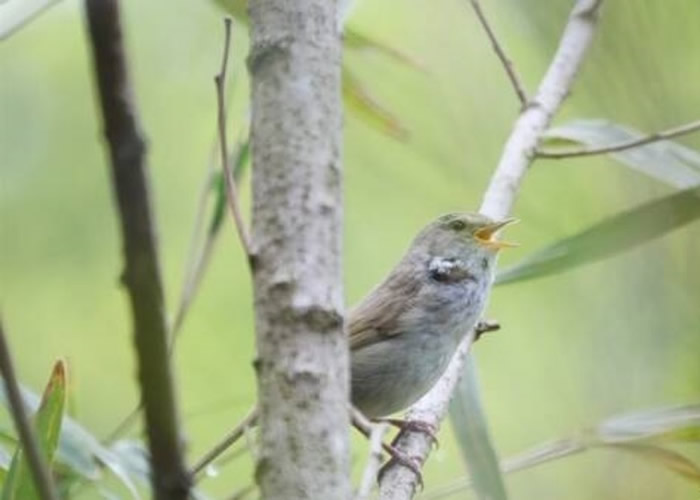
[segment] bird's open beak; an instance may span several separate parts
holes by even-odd
[[[503,248],[508,248],[517,247],[518,245],[514,243],[494,239],[495,234],[501,229],[507,225],[517,223],[519,219],[509,218],[485,226],[477,230],[474,234],[476,241],[480,244],[490,249],[499,250]]]

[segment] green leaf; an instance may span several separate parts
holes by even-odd
[[[682,189],[700,185],[700,153],[673,141],[659,141],[649,144],[617,152],[609,153],[613,158],[632,169],[671,186]],[[549,129],[543,136],[543,145],[554,151],[561,146],[580,145],[589,148],[598,148],[642,138],[648,135],[631,128],[601,120],[577,120],[566,124]]]
[[[388,110],[375,99],[368,90],[349,68],[346,64],[342,69],[342,91],[345,105],[351,110],[363,121],[368,125],[383,133],[401,141],[406,141],[409,137],[409,133],[406,127]]]
[[[487,422],[481,406],[474,360],[470,355],[465,365],[465,371],[460,380],[454,397],[450,405],[450,415],[452,424],[456,434],[461,453],[467,464],[473,484],[479,499],[502,500],[508,499],[497,456],[490,439]]]
[[[659,464],[694,482],[700,482],[700,467],[685,456],[675,451],[658,445],[661,443],[690,442],[700,442],[698,431],[700,427],[700,404],[685,405],[655,408],[617,415],[606,419],[595,426],[578,431],[568,437],[538,445],[501,462],[500,470],[504,473],[516,472],[593,449],[605,448],[631,453]],[[468,476],[433,489],[420,497],[425,500],[435,500],[451,496],[468,488],[476,486],[476,478],[473,472]]]
[[[368,51],[375,52],[391,59],[396,62],[401,63],[421,71],[426,71],[425,66],[407,54],[391,46],[378,41],[351,28],[349,28],[344,31],[343,40],[344,48],[360,51]]]
[[[51,467],[58,444],[66,398],[66,369],[63,361],[59,360],[54,366],[53,371],[43,395],[38,409],[33,418],[33,423],[36,433],[38,445],[46,460],[47,465]],[[2,500],[39,500],[40,496],[36,488],[29,464],[24,454],[24,449],[20,446],[16,451],[3,486],[2,495]]]
[[[610,444],[634,441],[655,442],[700,442],[700,405],[685,405],[659,408],[631,413],[613,417],[605,420],[595,430],[597,437],[602,442]]]
[[[343,98],[345,106],[371,127],[399,141],[406,141],[409,136],[408,130],[385,106],[381,104],[352,72],[347,63],[343,62],[342,67]],[[345,44],[348,48],[358,50],[372,50],[389,57],[394,60],[422,70],[422,66],[405,54],[396,49],[350,29],[348,29],[344,35]],[[239,22],[244,25],[248,26],[247,5],[247,0],[215,0],[215,2]]]
[[[672,450],[658,446],[647,444],[628,443],[624,444],[607,445],[618,450],[630,453],[663,466],[687,479],[700,484],[700,468],[692,461],[682,454]]]
[[[700,217],[700,188],[694,187],[644,204],[622,213],[608,218],[575,235],[563,239],[533,254],[514,266],[506,269],[497,275],[495,284],[503,284],[532,279],[554,274],[588,263],[603,259],[650,241],[693,221]]]
[[[128,468],[121,462],[121,458],[111,450],[102,445],[98,439],[78,423],[68,416],[64,416],[56,457],[56,462],[82,477],[83,480],[96,481],[102,478],[102,471],[100,466],[106,467],[124,486],[128,491],[131,498],[136,499],[140,498],[134,482],[129,475]],[[22,387],[21,392],[25,405],[34,412],[39,405],[40,399],[34,392]],[[7,402],[4,387],[0,384],[0,404],[7,407]]]

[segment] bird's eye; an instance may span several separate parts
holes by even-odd
[[[466,227],[466,223],[462,220],[455,220],[451,222],[450,221],[449,228],[456,231],[461,231],[465,229]]]

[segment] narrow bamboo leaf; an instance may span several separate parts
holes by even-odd
[[[51,467],[58,444],[66,398],[66,371],[64,362],[59,360],[55,365],[51,376],[42,397],[40,405],[33,418],[33,423],[36,433],[38,445],[44,455],[47,464]],[[16,451],[3,486],[2,495],[3,500],[40,500],[27,459],[21,445]]]
[[[64,416],[62,429],[55,461],[87,479],[93,480],[99,478],[100,472],[94,450],[100,446],[99,441],[68,416]],[[25,406],[35,412],[40,402],[40,396],[26,388],[20,387]],[[0,384],[0,405],[7,408],[7,401],[3,386]]]
[[[461,453],[467,464],[468,470],[479,499],[484,500],[503,500],[508,499],[497,456],[490,439],[487,422],[481,407],[477,376],[473,357],[469,357],[465,365],[465,372],[462,376],[450,406],[450,418],[457,438]]]
[[[343,40],[345,48],[362,51],[372,51],[387,57],[399,63],[401,63],[421,71],[426,71],[425,66],[407,54],[391,46],[378,41],[353,29],[348,27],[344,33]]]
[[[657,443],[699,441],[698,432],[700,417],[700,404],[685,405],[655,408],[612,416],[606,419],[594,427],[575,432],[569,437],[543,443],[502,461],[500,467],[502,473],[510,473],[519,471],[586,451],[603,447],[637,454],[641,457],[652,460],[696,482],[698,481],[699,466],[683,455],[658,445]],[[449,497],[461,491],[475,486],[473,474],[433,489],[420,497],[425,500],[434,500]]]
[[[672,450],[658,446],[648,444],[627,443],[623,444],[608,445],[609,447],[630,453],[663,466],[672,471],[693,482],[700,484],[700,468],[692,461],[682,454]]]
[[[619,162],[650,177],[674,187],[682,189],[700,185],[700,153],[673,141],[659,141],[642,146],[609,154]],[[550,129],[543,136],[543,146],[556,151],[557,147],[576,145],[592,148],[604,147],[641,138],[648,135],[631,128],[601,120],[578,120]]]
[[[612,444],[633,441],[657,442],[666,441],[678,441],[685,442],[700,441],[700,405],[685,405],[679,406],[666,407],[631,413],[613,417],[605,420],[596,428],[596,435],[601,442]]]
[[[407,141],[409,137],[409,133],[406,127],[389,111],[380,104],[370,93],[346,65],[344,65],[342,71],[342,90],[345,104],[362,120],[370,126],[400,141]]]
[[[693,221],[700,217],[700,188],[696,187],[654,200],[606,219],[577,234],[559,241],[537,252],[498,274],[496,284],[512,283],[554,274],[588,263],[609,257],[652,240]]]

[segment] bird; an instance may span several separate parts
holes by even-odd
[[[477,325],[487,301],[499,249],[516,245],[495,238],[497,231],[517,220],[511,218],[496,220],[477,213],[462,212],[442,215],[431,222],[420,231],[398,263],[378,285],[347,314],[346,325],[350,354],[350,387],[353,425],[368,436],[367,419],[387,422],[402,428],[426,432],[434,438],[434,430],[423,423],[384,418],[409,407],[433,387],[444,371],[463,337]],[[257,425],[260,410],[255,406],[235,429],[195,464],[192,474],[198,474],[222,452],[235,442],[247,428]],[[383,448],[397,461],[414,471],[422,483],[419,466],[391,445],[383,444]]]
[[[477,213],[460,212],[441,215],[421,230],[398,263],[378,285],[347,314],[347,326],[351,364],[351,401],[354,407],[369,419],[378,419],[406,409],[432,388],[446,368],[464,336],[476,326],[486,305],[492,281],[498,251],[514,244],[495,239],[496,232],[516,219],[495,220]]]

